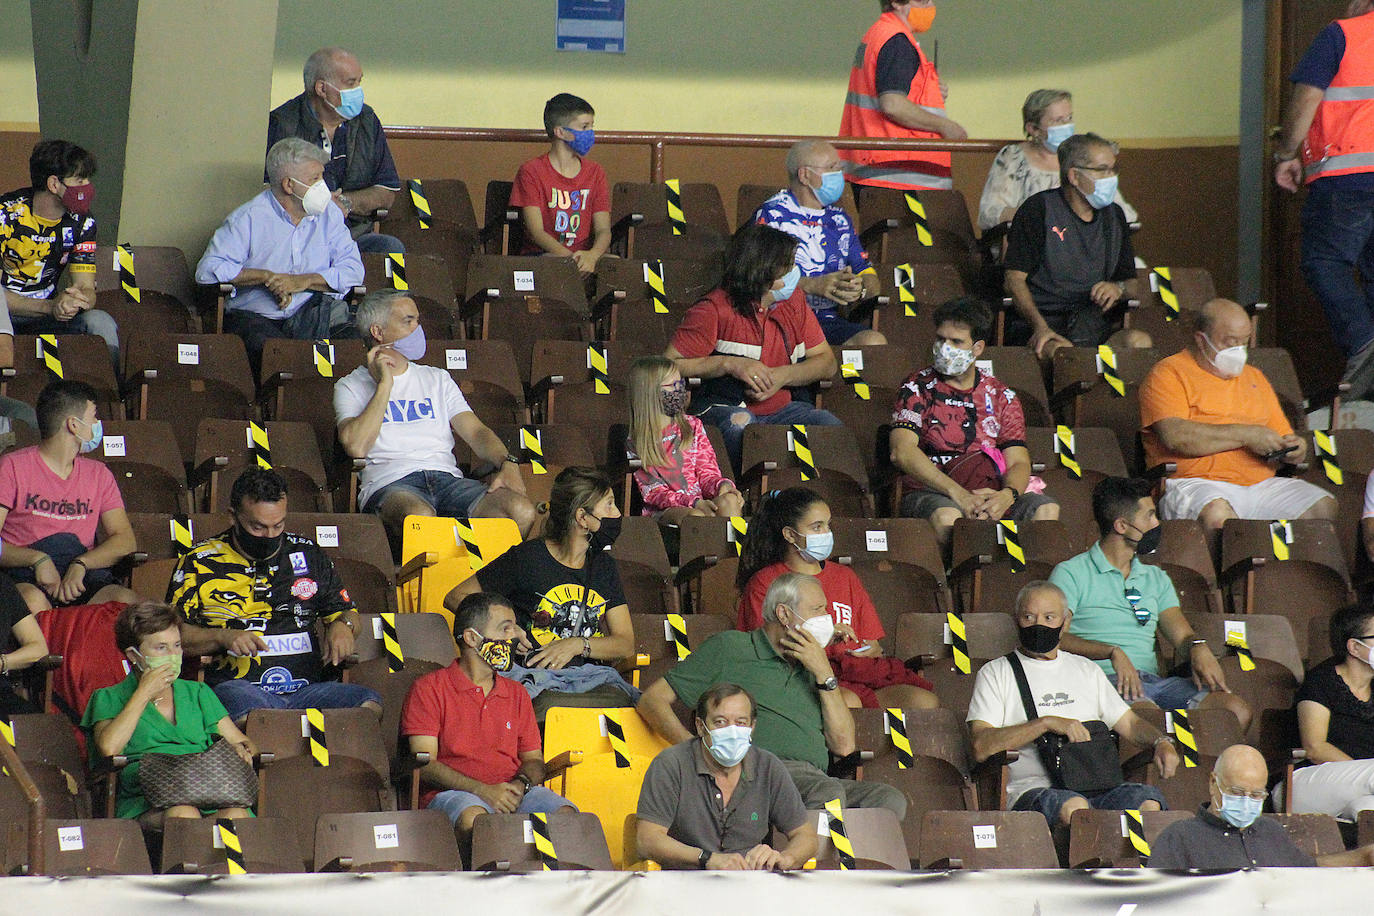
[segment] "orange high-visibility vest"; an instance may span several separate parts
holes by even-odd
[[[876,72],[879,53],[888,40],[899,35],[912,42],[919,59],[919,68],[908,93],[909,100],[928,112],[944,116],[945,108],[935,67],[925,56],[906,22],[892,12],[886,12],[869,28],[858,48],[850,78],[839,135],[857,137],[884,137],[896,139],[939,139],[939,133],[905,127],[889,119],[880,109],[876,84]],[[895,188],[951,189],[951,154],[947,152],[840,150],[840,156],[848,161],[846,168],[847,177],[854,183]]]
[[[1336,76],[1324,92],[1301,152],[1306,182],[1330,176],[1374,171],[1374,12],[1351,19],[1338,20],[1337,24],[1345,34],[1346,47]]]

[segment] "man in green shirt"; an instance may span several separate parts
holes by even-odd
[[[772,583],[761,606],[765,625],[751,633],[728,631],[713,636],[644,692],[637,709],[653,729],[675,745],[692,738],[672,706],[675,699],[688,708],[694,707],[702,694],[722,681],[737,684],[754,697],[758,707],[752,742],[780,757],[808,808],[818,809],[837,797],[845,807],[887,807],[903,819],[907,801],[900,791],[880,783],[834,778],[826,775],[830,753],[840,758],[856,751],[855,726],[824,651],[834,632],[824,592],[813,576],[785,572]]]
[[[1249,704],[1229,691],[1221,668],[1204,639],[1198,638],[1180,609],[1176,592],[1165,570],[1137,559],[1156,550],[1162,533],[1148,482],[1138,479],[1104,478],[1093,491],[1093,511],[1102,538],[1087,551],[1057,565],[1049,580],[1061,589],[1073,614],[1069,632],[1062,637],[1062,648],[1097,661],[1125,701],[1149,700],[1164,709],[1227,708],[1236,715],[1244,732],[1251,720]],[[1156,630],[1160,627],[1175,650],[1188,649],[1193,677],[1161,676],[1155,654]]]

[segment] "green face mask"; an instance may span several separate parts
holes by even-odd
[[[179,655],[153,656],[146,656],[135,649],[146,668],[168,667],[172,668],[176,676],[179,676],[182,668],[182,663],[183,657]]]

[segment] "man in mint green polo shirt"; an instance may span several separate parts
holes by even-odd
[[[834,778],[827,774],[830,753],[842,758],[856,750],[854,719],[842,698],[824,648],[833,639],[833,624],[822,587],[813,576],[786,572],[771,583],[762,606],[764,626],[752,632],[727,631],[711,637],[642,694],[637,711],[655,731],[674,744],[693,739],[673,707],[674,700],[692,709],[701,695],[717,684],[729,682],[744,688],[757,702],[757,715],[752,734],[752,742],[780,758],[809,809],[818,809],[838,797],[846,808],[886,807],[903,819],[907,805],[903,793],[882,783]]]
[[[1197,637],[1180,609],[1176,592],[1165,570],[1141,562],[1136,555],[1155,551],[1162,533],[1148,482],[1138,479],[1104,478],[1093,491],[1093,512],[1102,538],[1087,551],[1057,565],[1049,580],[1061,589],[1073,614],[1069,632],[1062,637],[1062,648],[1097,661],[1125,701],[1149,700],[1164,709],[1225,707],[1236,715],[1243,731],[1248,727],[1252,713],[1246,701],[1229,692],[1222,669],[1204,640]],[[1188,650],[1193,677],[1161,676],[1155,655],[1156,630],[1161,627],[1170,646]]]

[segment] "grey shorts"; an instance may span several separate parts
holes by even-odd
[[[438,517],[467,517],[480,499],[489,491],[487,485],[478,480],[455,476],[446,472],[432,471],[416,471],[380,488],[370,495],[363,509],[364,512],[379,512],[382,502],[390,492],[401,491],[408,492],[430,505]]]
[[[957,503],[949,497],[935,491],[920,489],[906,494],[903,498],[901,506],[901,515],[905,517],[928,518],[937,510],[947,508],[959,510]],[[1018,522],[1031,519],[1036,511],[1046,505],[1057,504],[1053,498],[1040,493],[1023,493],[1011,506],[1005,517]]]

